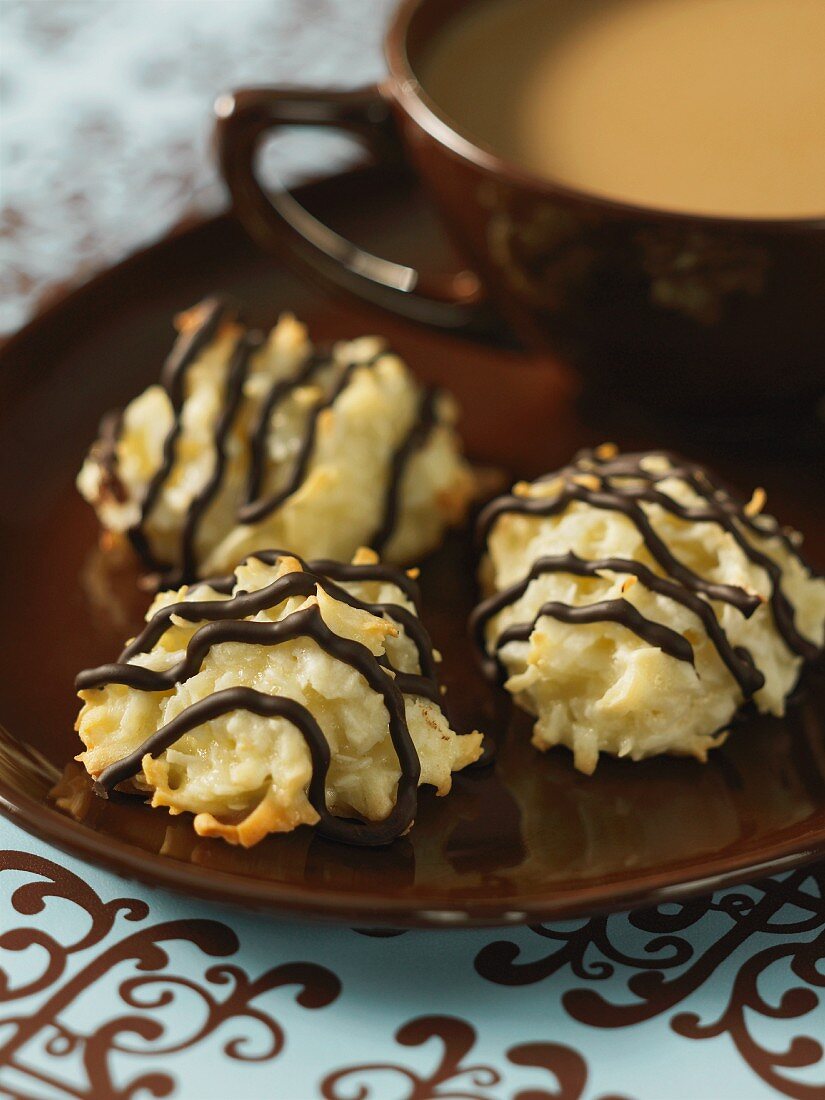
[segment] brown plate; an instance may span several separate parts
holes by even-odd
[[[497,767],[456,777],[453,794],[442,800],[423,793],[414,831],[385,850],[354,850],[324,840],[305,828],[244,851],[195,836],[188,817],[95,799],[76,764],[74,673],[113,658],[147,603],[130,573],[117,574],[96,550],[96,520],[73,488],[73,479],[102,412],[129,399],[154,378],[171,340],[170,315],[218,287],[235,293],[264,321],[288,306],[308,322],[318,339],[375,331],[385,334],[426,380],[450,384],[464,404],[467,445],[475,459],[506,466],[509,474],[530,475],[561,463],[577,445],[612,437],[622,444],[673,443],[620,419],[585,424],[572,412],[570,383],[560,368],[526,355],[429,331],[354,302],[333,302],[252,250],[232,223],[221,217],[169,239],[99,277],[43,314],[0,350],[0,716],[8,731],[0,736],[0,809],[23,827],[69,851],[124,874],[223,901],[356,923],[430,926],[513,923],[657,902],[774,872],[825,853],[825,683],[816,673],[785,719],[744,722],[706,765],[666,758],[635,764],[605,759],[592,779],[576,773],[565,749],[539,756],[529,745],[529,721],[484,685],[473,665],[465,633],[475,567],[470,539],[459,534],[424,566],[425,617],[445,658],[445,676],[458,728],[492,728],[500,743]],[[359,172],[302,191],[307,206],[366,246],[377,244],[403,262],[448,263],[435,246],[435,229],[390,176]],[[694,444],[693,451],[745,488],[762,483],[781,519],[804,529],[814,564],[825,565],[825,508],[816,462],[715,454]],[[55,785],[70,813],[54,806]]]

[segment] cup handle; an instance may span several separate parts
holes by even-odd
[[[389,104],[378,85],[351,91],[269,87],[249,87],[219,96],[215,104],[215,141],[220,169],[230,192],[237,216],[255,243],[269,251],[287,250],[317,281],[318,275],[335,288],[343,288],[388,310],[442,328],[477,331],[490,328],[489,314],[479,307],[483,296],[479,278],[468,269],[452,274],[426,273],[379,257],[353,244],[310,214],[285,188],[270,197],[260,184],[255,171],[255,157],[265,133],[287,126],[311,126],[339,128],[359,137],[382,163],[398,166],[403,163],[403,153]]]

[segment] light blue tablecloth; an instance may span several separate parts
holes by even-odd
[[[41,1099],[174,1096],[193,1100],[234,1097],[288,1100],[447,1100],[590,1100],[620,1097],[636,1100],[749,1100],[782,1095],[811,1099],[825,1095],[825,1064],[820,1043],[825,1033],[825,908],[822,867],[661,910],[521,929],[383,934],[255,916],[146,888],[68,858],[0,819],[0,1095]]]

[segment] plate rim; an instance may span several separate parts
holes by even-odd
[[[371,927],[434,929],[484,927],[506,927],[569,919],[677,902],[766,877],[825,858],[825,827],[804,829],[791,825],[773,835],[780,837],[790,829],[797,833],[772,844],[696,857],[702,860],[701,876],[693,860],[663,870],[607,879],[586,888],[549,891],[548,895],[495,899],[471,898],[458,902],[454,896],[385,897],[379,904],[373,895],[299,887],[187,863],[143,850],[120,839],[107,836],[104,850],[95,831],[31,797],[0,775],[0,814],[29,834],[117,876],[221,904],[235,905],[288,919],[303,918]],[[224,212],[205,218],[187,218],[165,234],[76,285],[66,287],[17,330],[0,340],[0,371],[9,359],[25,354],[27,341],[41,339],[41,330],[94,299],[99,289],[166,251],[222,232],[235,231],[232,217]],[[324,190],[349,172],[303,185],[299,190]],[[357,173],[373,173],[375,169],[355,169]],[[17,744],[30,747],[9,734]]]
[[[665,870],[624,879],[620,889],[613,878],[584,889],[555,891],[544,897],[513,897],[506,900],[475,898],[457,904],[454,896],[433,894],[424,898],[386,897],[379,903],[372,894],[303,888],[206,867],[142,850],[116,837],[106,836],[103,850],[97,832],[23,793],[0,777],[0,814],[30,834],[54,844],[59,849],[125,879],[134,878],[148,886],[167,889],[193,897],[290,918],[306,917],[327,922],[407,929],[438,929],[529,925],[658,906],[703,895],[793,869],[825,857],[825,831],[811,830],[808,844],[798,834],[760,859],[746,849],[742,854],[705,856],[704,873],[675,878]]]

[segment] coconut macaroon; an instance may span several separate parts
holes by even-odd
[[[522,483],[487,507],[478,521],[487,550],[481,574],[490,596],[473,612],[473,629],[487,675],[500,678],[522,707],[536,716],[532,743],[542,750],[561,743],[572,749],[576,768],[592,774],[601,751],[636,760],[661,753],[689,755],[705,761],[708,750],[722,743],[735,713],[750,699],[761,712],[781,715],[804,662],[821,655],[825,634],[825,579],[815,576],[799,555],[801,536],[762,512],[766,495],[758,488],[748,503],[739,502],[702,467],[667,453],[620,454],[610,444],[578,455],[572,465],[529,484]]]
[[[446,526],[462,520],[475,486],[455,431],[456,407],[448,394],[420,387],[402,360],[377,337],[364,337],[321,351],[313,347],[302,324],[285,314],[268,335],[245,328],[228,302],[209,299],[176,319],[180,335],[163,369],[159,384],[150,386],[121,412],[108,415],[79,475],[78,488],[96,510],[110,540],[128,537],[147,569],[161,575],[166,586],[231,569],[247,554],[270,546],[289,546],[300,555],[348,560],[360,545],[369,545],[388,561],[412,562],[438,545]]]
[[[452,773],[476,761],[482,753],[482,734],[456,735],[443,711],[435,670],[438,657],[416,613],[417,586],[407,573],[379,563],[371,551],[358,551],[351,565],[323,561],[307,564],[291,555],[273,551],[250,556],[230,577],[158,595],[148,613],[146,626],[114,663],[80,673],[76,682],[83,705],[76,726],[86,750],[77,757],[96,781],[98,794],[117,788],[150,796],[152,805],[193,812],[195,832],[249,847],[271,832],[285,832],[308,823],[330,838],[357,844],[384,844],[407,831],[414,819],[419,784],[433,785],[440,796],[449,793]]]

